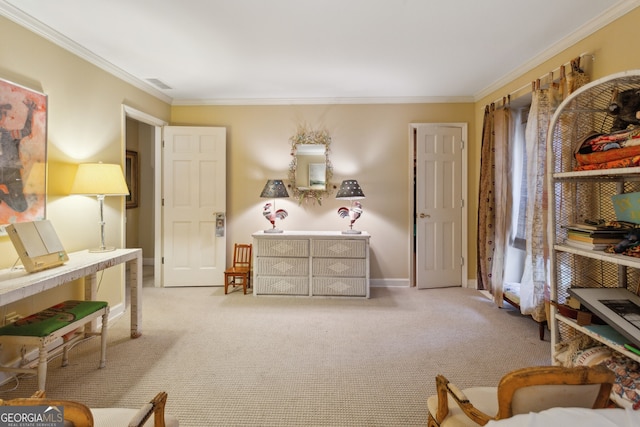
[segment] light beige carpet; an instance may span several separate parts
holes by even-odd
[[[129,313],[110,325],[106,369],[98,370],[99,339],[91,339],[71,351],[69,367],[61,368],[59,358],[50,362],[47,383],[48,397],[78,400],[94,407],[109,406],[138,407],[162,390],[169,394],[167,411],[177,416],[183,426],[425,426],[427,421],[426,398],[435,391],[434,376],[440,372],[461,387],[496,384],[503,374],[518,367],[550,364],[550,343],[538,340],[538,324],[510,309],[499,309],[477,291],[458,288],[419,290],[412,288],[373,288],[370,300],[318,299],[283,297],[256,297],[236,292],[225,296],[222,288],[144,288],[142,338],[129,339]],[[35,377],[21,378],[16,390],[1,392],[0,399],[31,395],[36,387]]]

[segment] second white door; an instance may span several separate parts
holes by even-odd
[[[462,174],[463,130],[461,126],[451,126],[436,124],[424,124],[417,127],[416,131],[415,214],[415,271],[417,288],[428,288],[461,286],[463,271],[462,239],[463,219]]]

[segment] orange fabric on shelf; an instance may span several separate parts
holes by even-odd
[[[600,151],[587,154],[576,153],[575,156],[577,162],[579,166],[594,165],[605,163],[640,155],[640,145],[618,148],[605,151]],[[577,169],[578,170],[588,170],[586,169]]]
[[[577,166],[575,169],[577,171],[607,169],[620,168],[640,166],[640,155],[614,160],[607,162],[588,165]]]

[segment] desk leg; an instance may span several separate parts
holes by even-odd
[[[141,256],[129,261],[129,274],[131,298],[131,338],[139,338],[142,334],[141,330],[142,320],[142,262]]]
[[[97,273],[93,273],[88,275],[84,277],[85,288],[84,292],[85,300],[90,301],[95,301],[97,297]],[[85,326],[85,333],[94,333],[97,329],[97,320],[93,320]]]

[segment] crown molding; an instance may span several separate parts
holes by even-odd
[[[368,105],[375,104],[419,104],[423,103],[427,104],[442,103],[470,103],[475,102],[473,97],[468,97],[383,97],[329,98],[258,98],[252,99],[248,98],[218,99],[201,100],[177,99],[173,101],[172,105],[178,106],[219,105],[316,105],[334,105],[338,104],[351,105],[364,104]]]
[[[0,0],[0,14],[8,19],[51,42],[76,55],[94,65],[141,90],[165,102],[171,104],[173,99],[149,84],[135,77],[118,67],[95,54],[63,35],[30,16],[3,0]]]
[[[584,24],[577,30],[542,52],[481,91],[474,96],[474,103],[497,91],[524,74],[564,51],[583,39],[634,9],[640,6],[640,0],[622,0],[599,16]]]

